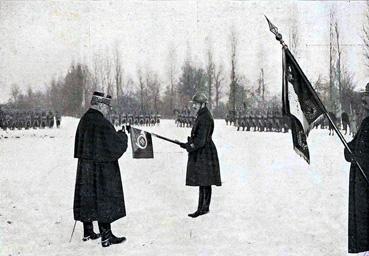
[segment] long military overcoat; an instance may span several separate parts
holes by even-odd
[[[186,186],[207,186],[212,185],[221,186],[221,180],[218,156],[216,147],[212,140],[212,136],[214,128],[214,121],[212,116],[207,107],[205,107],[199,110],[191,132],[191,136],[188,143],[193,145],[193,147],[187,147],[189,152],[188,157],[186,180]]]
[[[127,135],[122,132],[117,132],[111,123],[98,111],[93,109],[89,109],[80,120],[76,133],[75,140],[74,157],[78,158],[78,162],[76,179],[74,201],[74,219],[81,221],[98,221],[104,223],[110,223],[125,216],[126,214],[123,190],[118,160],[127,149]]]
[[[349,209],[348,216],[349,214],[348,227],[348,245],[350,253],[356,253],[365,251],[369,251],[369,185],[355,162],[351,161],[351,157],[345,148],[345,156],[346,160],[351,162],[349,185]],[[350,149],[353,151],[355,157],[363,169],[367,177],[369,177],[369,117],[366,117],[362,122],[358,132],[354,138],[349,144]]]

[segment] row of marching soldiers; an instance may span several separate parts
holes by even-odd
[[[237,131],[241,130],[244,131],[249,131],[272,132],[288,132],[290,126],[289,119],[285,117],[278,113],[272,114],[268,113],[264,114],[253,114],[255,113],[248,114],[244,114],[236,113],[232,119],[232,114],[227,114],[225,120],[227,125],[233,125],[237,127]]]
[[[193,114],[188,106],[186,106],[181,109],[174,109],[173,113],[174,112],[176,116],[175,119],[175,123],[177,127],[192,127],[196,118],[197,117]]]
[[[55,114],[51,111],[20,111],[6,110],[4,111],[0,109],[0,127],[4,130],[24,129],[28,129],[33,128],[33,129],[42,128],[53,128],[55,123],[57,128],[59,128],[61,123],[61,117],[60,113],[56,110]]]
[[[175,123],[177,126],[178,127],[192,127],[194,122],[196,118],[197,117],[189,113],[184,113],[186,114],[177,114],[175,121]]]
[[[160,123],[161,115],[157,113],[158,114],[149,114],[143,113],[145,114],[118,113],[114,111],[110,116],[110,120],[113,125],[116,126],[128,125],[151,126],[159,125]]]
[[[290,121],[289,117],[284,116],[280,113],[277,112],[273,114],[268,113],[264,114],[251,114],[249,115],[236,112],[236,114],[228,113],[225,118],[226,124],[233,125],[237,127],[237,131],[241,130],[252,131],[282,132],[288,132],[290,128]],[[349,134],[353,136],[357,133],[357,120],[360,118],[356,112],[353,113],[351,120],[346,112],[342,112],[341,116],[337,117],[333,112],[328,112],[329,116],[338,129],[342,129],[345,135],[347,134],[349,128]],[[334,135],[334,129],[332,125],[328,120],[326,116],[322,118],[315,123],[314,127],[322,129],[329,129],[329,135]]]

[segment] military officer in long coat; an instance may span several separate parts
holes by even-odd
[[[367,115],[362,122],[358,132],[352,141],[348,143],[353,155],[348,154],[350,153],[345,148],[345,157],[347,161],[351,162],[349,185],[349,204],[348,241],[349,253],[357,253],[367,251],[369,251],[369,184],[364,177],[353,158],[359,163],[367,177],[369,178],[369,97],[369,83],[368,83],[365,91],[362,95],[362,104]]]
[[[196,93],[192,99],[192,107],[197,112],[197,116],[194,122],[188,142],[181,144],[181,147],[186,149],[188,152],[188,159],[186,179],[186,186],[199,186],[199,197],[197,210],[187,216],[195,218],[201,215],[208,213],[211,200],[212,189],[211,185],[221,186],[221,180],[218,156],[216,147],[212,140],[212,136],[214,128],[214,121],[212,116],[206,105],[207,101],[207,97],[202,93]]]
[[[78,162],[76,179],[74,201],[74,219],[83,222],[84,232],[84,241],[99,238],[101,233],[101,245],[105,247],[125,241],[126,237],[117,237],[112,234],[111,227],[112,222],[121,218],[126,215],[125,205],[122,184],[118,160],[127,149],[127,135],[121,130],[117,132],[114,127],[107,119],[110,109],[111,97],[99,92],[94,92],[91,101],[91,106],[81,119],[76,132],[75,140],[74,157],[78,158]],[[94,233],[92,221],[98,221],[100,234]]]

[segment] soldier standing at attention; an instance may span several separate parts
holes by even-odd
[[[212,116],[206,105],[207,101],[207,97],[202,93],[196,93],[192,99],[193,109],[197,112],[197,116],[191,131],[191,137],[189,137],[187,143],[182,143],[180,146],[188,151],[188,159],[186,179],[186,186],[199,186],[199,197],[197,210],[193,213],[187,215],[190,217],[195,218],[201,215],[208,213],[211,199],[212,189],[211,185],[221,186],[221,181],[219,163],[216,147],[212,140],[212,136],[214,128],[214,121]]]

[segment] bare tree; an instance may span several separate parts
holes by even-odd
[[[114,80],[113,75],[112,62],[108,56],[105,57],[104,66],[104,72],[105,80],[106,86],[105,84],[106,91],[109,95],[113,95],[114,93]]]
[[[122,92],[122,96],[127,95],[133,92],[134,88],[134,82],[132,78],[127,75],[125,77],[124,75],[122,79],[122,83],[124,90]]]
[[[232,28],[229,36],[230,46],[230,58],[231,66],[230,83],[229,104],[231,109],[235,114],[236,108],[236,91],[237,83],[238,81],[236,72],[237,58],[237,54],[238,40],[236,32],[234,28]]]
[[[33,102],[34,94],[33,90],[31,86],[28,86],[27,91],[27,96],[30,102]]]
[[[338,93],[340,105],[341,107],[343,99],[342,98],[342,88],[341,69],[341,61],[342,51],[340,47],[340,42],[338,25],[337,20],[334,25],[335,32],[336,36],[337,54],[336,74],[337,75],[338,87]]]
[[[299,52],[300,40],[299,36],[298,23],[298,9],[296,4],[292,4],[290,9],[289,22],[290,26],[289,31],[289,47],[291,51],[297,59]]]
[[[147,100],[150,104],[150,107],[147,109],[153,110],[156,112],[158,112],[159,108],[160,98],[160,89],[161,84],[160,82],[157,74],[152,72],[146,72],[146,78],[147,96]]]
[[[118,48],[118,46],[116,46],[114,53],[114,77],[115,83],[116,97],[118,100],[119,96],[123,95],[123,70],[121,60],[121,54]]]
[[[221,98],[223,95],[223,90],[222,92],[223,87],[223,83],[225,79],[224,76],[223,64],[218,66],[216,66],[214,72],[214,80],[215,98],[215,107],[218,108],[219,106],[219,102]]]
[[[100,55],[95,53],[94,55],[93,64],[92,83],[92,88],[95,90],[102,90],[104,89],[103,84],[103,64],[102,59]]]
[[[169,83],[169,88],[170,92],[169,99],[169,107],[171,111],[175,108],[175,104],[174,104],[176,96],[175,93],[176,78],[175,77],[177,72],[176,71],[176,53],[175,48],[172,44],[169,49],[168,58],[168,68],[167,72]]]
[[[363,31],[362,38],[364,45],[363,50],[364,50],[363,54],[366,61],[366,65],[369,69],[369,1],[365,2],[367,3],[365,15],[365,22],[363,25]]]
[[[211,111],[212,107],[212,102],[213,90],[214,84],[213,86],[214,80],[214,72],[215,66],[213,58],[213,55],[212,48],[210,40],[209,42],[206,55],[207,59],[206,72],[207,83],[208,95],[208,106]]]
[[[14,83],[14,84],[11,85],[11,97],[13,102],[16,103],[19,95],[21,94],[19,93],[21,93],[18,85]]]
[[[139,94],[140,102],[140,111],[143,112],[144,110],[144,100],[145,88],[146,88],[143,75],[141,68],[140,67],[137,71],[138,85]]]
[[[265,100],[265,92],[266,88],[265,88],[264,71],[262,67],[260,70],[260,74],[258,80],[258,87],[257,91],[259,95],[261,98],[262,102],[266,101]]]
[[[113,63],[112,62],[108,51],[106,51],[104,55],[100,54],[95,54],[94,61],[94,68],[93,77],[94,75],[93,83],[96,87],[96,89],[103,91],[113,96],[114,88]]]
[[[337,112],[340,114],[341,110],[341,84],[340,86],[341,80],[340,76],[341,64],[341,53],[339,37],[338,25],[335,12],[332,8],[330,11],[330,39],[329,48],[330,64],[329,71],[330,77],[329,81],[330,81],[329,85],[330,90],[329,91],[330,111]]]

